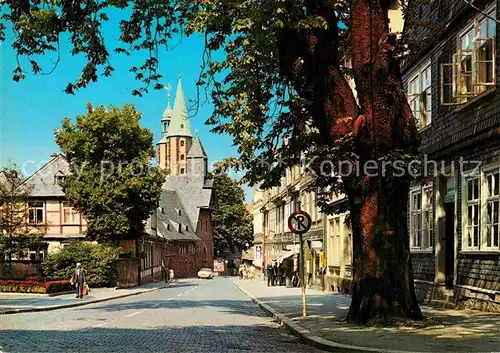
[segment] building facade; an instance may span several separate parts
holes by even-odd
[[[320,267],[324,266],[323,245],[324,232],[323,217],[316,203],[317,195],[316,191],[309,189],[314,179],[311,175],[303,174],[300,166],[295,166],[288,169],[282,178],[280,186],[267,190],[262,190],[257,187],[253,188],[254,256],[254,264],[257,269],[262,271],[266,266],[286,261],[291,272],[298,272],[300,243],[299,236],[290,232],[288,228],[288,217],[299,208],[309,213],[312,219],[311,229],[303,237],[304,261],[305,272],[310,285],[319,284],[319,278],[318,274]]]
[[[413,185],[410,193],[409,214],[410,239],[414,272],[421,298],[453,299],[475,307],[500,307],[499,225],[500,219],[500,141],[499,137],[500,119],[498,83],[499,66],[496,61],[498,27],[495,20],[499,16],[499,1],[485,1],[475,2],[476,9],[459,0],[445,3],[432,3],[409,11],[418,12],[419,18],[449,24],[433,32],[431,28],[412,26],[406,29],[415,39],[431,36],[436,39],[419,52],[406,60],[403,66],[404,81],[407,87],[410,104],[418,123],[422,140],[421,151],[429,160],[432,173],[423,185]]]

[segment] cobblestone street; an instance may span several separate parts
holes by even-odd
[[[314,348],[301,344],[297,338],[288,334],[284,329],[280,328],[231,283],[229,279],[217,278],[213,280],[187,280],[177,286],[149,293],[99,304],[92,304],[76,308],[44,312],[4,315],[0,316],[0,352],[6,352],[205,352],[318,352]]]

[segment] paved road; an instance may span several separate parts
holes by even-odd
[[[286,333],[284,329],[279,328],[257,307],[233,285],[229,279],[219,278],[210,281],[194,280],[185,281],[177,286],[142,295],[70,309],[45,312],[5,315],[0,316],[0,352],[139,352],[320,352],[310,347],[299,343],[298,339]]]

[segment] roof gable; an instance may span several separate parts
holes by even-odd
[[[56,183],[55,176],[64,176],[70,174],[70,167],[68,162],[64,155],[58,154],[47,163],[24,181],[23,184],[30,183],[33,185],[33,189],[29,196],[34,197],[64,197],[65,195],[60,185]]]

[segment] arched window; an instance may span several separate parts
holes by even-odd
[[[180,141],[180,146],[184,146],[184,141]]]
[[[182,153],[180,156],[180,160],[184,160],[184,156]]]
[[[181,168],[180,174],[184,174],[185,170],[184,168]]]

